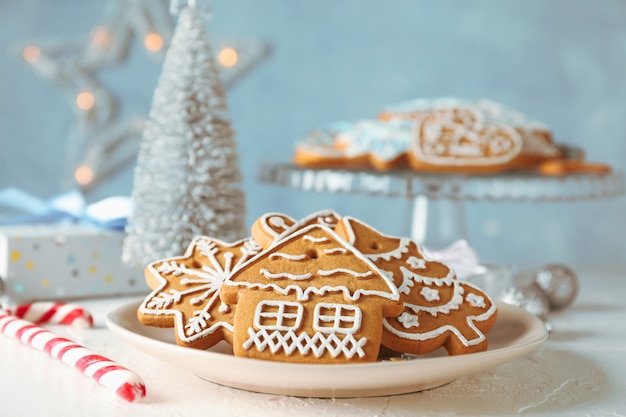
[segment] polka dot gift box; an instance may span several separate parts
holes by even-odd
[[[126,266],[121,260],[122,244],[125,235],[123,231],[103,229],[95,226],[79,224],[62,224],[46,225],[31,224],[4,226],[0,227],[0,277],[3,293],[15,301],[45,300],[100,296],[139,294],[146,292],[142,268]]]

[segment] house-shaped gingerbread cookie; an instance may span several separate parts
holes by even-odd
[[[398,290],[388,276],[332,230],[324,225],[313,224],[287,235],[244,264],[225,281],[220,293],[224,302],[237,305],[234,321],[233,350],[235,355],[260,359],[307,363],[338,363],[375,361],[380,347],[383,317],[398,316],[403,310]]]

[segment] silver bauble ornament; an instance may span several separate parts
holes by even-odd
[[[533,275],[533,281],[545,292],[552,310],[557,310],[565,308],[572,304],[578,293],[579,289],[579,285],[576,273],[570,268],[564,265],[556,264],[548,264],[535,271]]]
[[[504,303],[522,308],[531,313],[545,320],[550,310],[550,305],[546,295],[536,284],[532,283],[521,287],[511,287],[503,291],[499,298]]]

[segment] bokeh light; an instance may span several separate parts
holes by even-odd
[[[34,63],[38,61],[41,55],[41,52],[39,48],[35,46],[30,45],[25,47],[22,52],[22,56],[25,61],[29,63]]]
[[[160,34],[156,33],[150,33],[145,37],[144,41],[144,45],[147,50],[151,52],[158,52],[163,48],[164,44],[163,38]]]
[[[84,110],[88,110],[92,108],[95,104],[95,99],[92,93],[91,93],[87,91],[83,91],[78,94],[76,98],[76,103],[80,109]]]
[[[229,47],[225,47],[219,52],[218,56],[218,60],[221,65],[228,68],[233,66],[237,64],[238,59],[238,55],[237,51]]]
[[[87,185],[93,181],[94,175],[92,169],[87,166],[82,165],[76,168],[74,175],[76,182],[82,185]]]

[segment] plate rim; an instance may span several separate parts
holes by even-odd
[[[175,365],[194,373],[201,379],[222,385],[261,393],[310,397],[364,397],[401,394],[419,391],[442,385],[462,376],[498,366],[530,352],[548,339],[549,332],[545,322],[521,308],[497,301],[498,315],[516,319],[528,326],[522,336],[534,336],[527,340],[490,350],[462,355],[433,357],[417,357],[404,361],[383,360],[374,362],[347,364],[313,364],[270,361],[252,358],[238,357],[228,353],[194,349],[177,345],[172,342],[152,338],[147,335],[138,333],[123,325],[123,320],[128,320],[131,313],[136,323],[147,328],[151,328],[140,323],[135,313],[143,298],[124,303],[105,315],[105,323],[108,329],[127,344],[140,349],[140,344],[154,344],[159,350],[163,349],[172,355],[189,357],[193,361],[219,361],[222,367],[241,366],[254,369],[258,372],[271,371],[277,374],[306,372],[308,377],[322,377],[326,374],[332,374],[340,370],[348,374],[357,374],[378,371],[386,374],[393,371],[405,376],[404,383],[400,383],[395,386],[377,386],[376,378],[368,378],[368,381],[361,381],[359,387],[339,383],[335,386],[313,386],[306,389],[295,387],[289,384],[282,386],[274,386],[270,383],[255,383],[248,378],[243,379],[221,378],[216,376],[206,377],[188,367],[179,364]],[[419,368],[444,366],[449,371],[442,373],[441,377],[425,381],[419,380]],[[449,370],[459,364],[465,364],[463,372]],[[417,373],[414,383],[407,383],[406,380],[411,373]],[[151,351],[144,353],[163,361],[163,354],[157,355]]]

